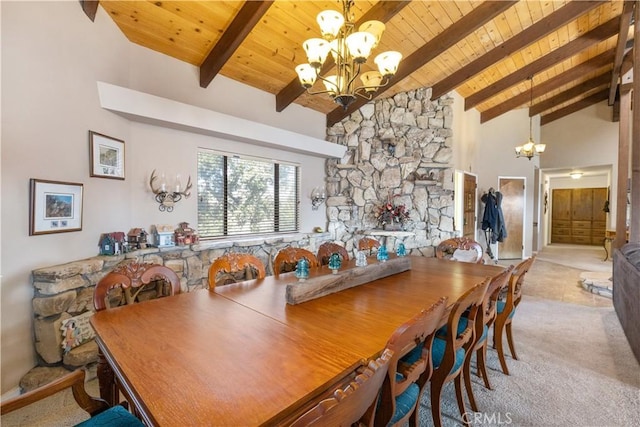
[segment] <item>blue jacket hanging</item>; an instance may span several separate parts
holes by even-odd
[[[485,205],[481,229],[490,232],[490,243],[502,242],[507,237],[507,233],[501,205],[503,195],[499,192],[495,192],[492,187],[487,194],[486,192],[481,198],[481,200]]]

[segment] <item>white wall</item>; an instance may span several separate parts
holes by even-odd
[[[175,224],[184,220],[196,226],[196,196],[179,203],[173,213],[160,213],[147,186],[149,174],[154,167],[166,173],[196,176],[196,147],[205,147],[299,162],[302,166],[302,231],[310,231],[316,225],[327,226],[324,210],[312,211],[307,194],[324,179],[324,159],[279,151],[130,121],[99,107],[96,81],[103,81],[324,139],[326,118],[320,113],[294,105],[276,114],[274,96],[218,76],[206,90],[199,87],[197,68],[132,44],[121,33],[101,7],[93,23],[82,12],[79,2],[1,2],[0,6],[2,23],[2,168],[1,173],[2,209],[1,353],[2,393],[14,387],[22,376],[36,364],[32,340],[32,290],[29,273],[34,269],[94,256],[98,253],[98,237],[104,232],[125,231],[138,226],[148,228],[154,223]],[[28,237],[29,178],[84,183],[83,231]],[[126,162],[126,181],[89,178],[88,130],[125,140]]]
[[[555,168],[569,168],[580,170],[597,168],[609,172],[605,186],[611,186],[609,228],[614,226],[617,205],[616,200],[618,167],[617,166],[619,131],[619,122],[612,122],[612,108],[604,101],[548,124],[542,127],[542,138],[547,145],[545,154],[542,159],[541,163],[542,169],[552,175]],[[587,176],[574,181],[575,187],[571,186],[567,188],[577,188],[585,185]],[[600,179],[597,186],[602,186],[603,181]],[[566,181],[570,186],[572,181]]]
[[[525,200],[526,205],[524,211],[524,256],[530,256],[532,252],[534,225],[536,218],[533,201],[535,168],[539,166],[539,158],[535,157],[531,160],[515,157],[514,147],[528,140],[529,134],[529,118],[527,109],[517,109],[504,114],[485,123],[480,126],[480,146],[475,158],[476,172],[478,176],[478,189],[480,195],[484,194],[490,187],[499,188],[499,177],[521,177],[525,179]],[[539,115],[533,118],[533,136],[535,141],[540,141],[539,128]],[[481,203],[478,218],[481,223],[484,206]],[[484,239],[479,239],[481,243],[485,245]]]

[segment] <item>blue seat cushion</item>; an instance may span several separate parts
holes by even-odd
[[[504,311],[506,303],[503,301],[498,301],[496,306],[497,312],[497,313],[501,313]],[[510,313],[508,317],[511,318],[514,316],[516,310],[515,309]]]
[[[446,345],[446,340],[441,339],[436,337],[433,342],[432,349],[432,359],[434,368],[438,368],[442,362],[444,356]],[[461,367],[465,357],[465,352],[464,348],[459,348],[461,349],[456,350],[455,357],[455,361],[454,365],[451,370],[452,373]]]
[[[396,398],[396,408],[393,416],[388,425],[392,425],[405,416],[410,412],[416,403],[419,395],[420,390],[418,384],[412,383],[401,395]],[[398,376],[396,374],[396,379]]]
[[[104,411],[97,415],[81,423],[77,424],[77,427],[139,427],[144,425],[141,421],[121,406],[117,405]]]

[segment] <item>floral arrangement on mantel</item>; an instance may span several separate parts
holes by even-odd
[[[390,199],[381,206],[377,207],[374,216],[377,220],[378,226],[384,229],[401,229],[409,221],[410,217],[409,211],[404,204],[399,204],[397,205]]]

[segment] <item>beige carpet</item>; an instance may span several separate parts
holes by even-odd
[[[630,349],[609,299],[589,293],[578,284],[581,271],[606,271],[611,269],[611,261],[603,262],[604,252],[600,247],[550,246],[541,252],[525,280],[524,299],[513,321],[514,334],[519,360],[506,359],[512,375],[507,376],[501,373],[495,351],[489,349],[488,364],[493,390],[487,390],[475,376],[474,388],[476,399],[483,413],[472,414],[474,425],[555,426],[577,425],[584,426],[637,426],[640,415],[640,368]],[[2,417],[2,426],[61,426],[72,425],[86,416],[76,407],[69,392],[55,397],[45,406],[32,410],[22,411]],[[461,425],[452,384],[448,384],[442,399],[444,426]],[[420,408],[422,425],[432,425],[430,411],[428,390],[426,390]],[[97,385],[94,379],[88,382],[87,390],[97,396]],[[514,261],[500,261],[500,264],[518,263]]]

